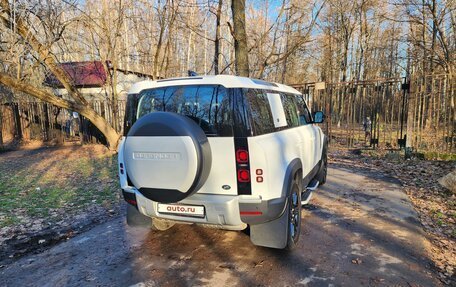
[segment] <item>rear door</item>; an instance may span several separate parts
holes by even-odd
[[[305,160],[309,165],[309,172],[318,162],[318,148],[319,143],[318,128],[312,124],[313,120],[309,109],[308,108],[304,99],[301,95],[295,95],[294,98],[296,102],[299,120],[299,124],[305,132],[305,137],[308,138],[304,147],[304,154]]]
[[[237,188],[234,143],[233,133],[232,98],[230,90],[218,85],[187,85],[185,86],[172,86],[147,90],[141,92],[137,114],[138,119],[149,113],[161,111],[177,113],[188,117],[198,124],[207,136],[210,146],[212,158],[212,163],[210,172],[208,177],[204,184],[197,193],[234,195],[237,194]]]

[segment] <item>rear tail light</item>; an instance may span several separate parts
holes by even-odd
[[[251,188],[251,184],[250,163],[250,157],[248,145],[248,141],[246,137],[234,137],[234,145],[236,169],[237,185],[237,191],[238,195],[248,195],[252,194]],[[255,171],[252,171],[253,176]]]
[[[250,174],[248,170],[244,169],[240,169],[238,172],[238,181],[241,182],[250,182]]]
[[[248,152],[248,151],[241,149],[240,149],[236,151],[236,161],[239,163],[247,163],[249,159]]]

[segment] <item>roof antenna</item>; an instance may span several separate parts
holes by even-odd
[[[198,76],[198,75],[195,71],[189,70],[188,71],[188,75],[189,77],[193,77]]]

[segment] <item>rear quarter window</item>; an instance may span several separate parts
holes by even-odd
[[[255,89],[243,89],[244,95],[249,104],[251,120],[255,135],[260,135],[276,131],[273,123],[273,119],[267,95],[267,91],[263,90]]]
[[[300,125],[299,110],[298,112],[297,96],[293,94],[282,93],[281,95],[282,97],[282,101],[288,127],[296,127]]]

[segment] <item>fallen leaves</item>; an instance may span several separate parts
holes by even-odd
[[[353,264],[357,264],[358,265],[362,263],[363,261],[359,258],[354,258],[356,259],[352,259],[351,262]]]
[[[370,150],[366,152],[361,150],[351,151],[347,149],[331,147],[330,153],[328,157],[330,163],[350,166],[361,172],[367,169],[377,171],[382,174],[388,175],[397,179],[401,182],[404,192],[408,195],[418,214],[421,223],[428,234],[432,244],[428,251],[444,282],[454,275],[456,267],[456,194],[454,190],[456,186],[456,163],[449,161],[421,160],[417,159],[405,160],[400,155],[380,150]],[[356,257],[351,263],[359,264]]]

